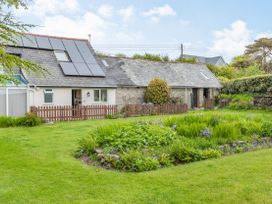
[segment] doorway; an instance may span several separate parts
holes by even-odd
[[[192,91],[191,107],[191,108],[195,108],[198,107],[198,89],[197,88],[193,88]]]
[[[72,90],[72,106],[80,106],[82,103],[82,91],[79,89],[74,89],[76,90]]]

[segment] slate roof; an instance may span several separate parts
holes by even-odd
[[[87,44],[89,49],[97,61],[101,68],[105,74],[105,77],[75,76],[65,76],[60,66],[60,62],[58,62],[55,56],[54,51],[52,47],[42,48],[38,48],[32,45],[31,43],[27,44],[20,43],[16,46],[11,46],[13,45],[7,47],[7,52],[16,54],[20,54],[22,58],[27,59],[25,60],[33,61],[48,69],[51,74],[50,76],[38,76],[34,73],[30,74],[24,73],[25,77],[28,81],[29,85],[42,86],[68,87],[116,87],[116,81],[110,76],[106,73],[105,66],[96,58],[95,53],[88,40],[84,39],[78,39],[61,37],[30,34],[26,36],[31,36],[39,37],[39,39],[44,38],[52,40],[57,39],[68,41],[79,42],[83,42]]]
[[[208,88],[220,88],[221,84],[214,75],[207,67],[206,65],[202,64],[176,63],[168,63],[156,62],[144,60],[138,60],[126,58],[117,58],[105,57],[101,59],[107,62],[108,66],[108,71],[110,70],[112,75],[120,86],[129,86],[146,87],[150,81],[155,77],[159,77],[167,81],[171,87],[177,87]]]
[[[209,57],[205,57],[201,56],[193,55],[184,54],[183,57],[184,58],[196,58],[199,63],[207,64],[211,64],[216,65],[217,62],[221,59],[223,60],[225,64],[226,64],[224,60],[221,56]]]
[[[45,87],[80,87],[78,88],[89,87],[116,87],[120,86],[131,87],[146,87],[150,81],[155,77],[159,77],[168,81],[169,85],[173,87],[218,88],[222,87],[220,83],[209,69],[203,64],[173,63],[154,62],[145,60],[138,60],[127,58],[116,58],[110,57],[100,58],[96,57],[95,53],[88,40],[84,39],[65,38],[53,36],[48,36],[30,34],[32,37],[47,38],[51,40],[60,39],[76,42],[83,42],[87,43],[89,49],[99,65],[105,74],[105,77],[75,76],[68,76],[64,74],[55,56],[53,49],[49,47],[45,48],[36,47],[30,44],[29,45],[22,43],[16,46],[7,46],[7,52],[21,55],[21,57],[27,60],[35,62],[48,69],[51,75],[47,77],[24,73],[26,79],[30,85]]]

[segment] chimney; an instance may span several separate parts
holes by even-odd
[[[91,43],[91,34],[88,34],[89,40],[88,38],[90,45]]]
[[[181,46],[181,53],[180,58],[182,59],[184,55],[184,47],[182,43]]]

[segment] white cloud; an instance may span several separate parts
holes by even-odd
[[[98,14],[102,16],[103,17],[108,18],[113,16],[113,12],[114,10],[112,6],[107,4],[105,4],[101,5],[98,9]]]
[[[77,0],[37,0],[32,4],[31,4],[27,10],[26,10],[22,8],[18,10],[14,11],[19,15],[34,15],[34,16],[42,18],[48,14],[69,13],[67,12],[72,13],[78,10],[79,9],[79,5]]]
[[[120,9],[118,12],[118,14],[122,19],[124,22],[127,22],[133,17],[134,13],[134,7],[132,6],[128,6],[128,7]]]
[[[238,20],[231,24],[230,28],[226,28],[222,30],[215,31],[214,34],[215,40],[214,38],[213,44],[209,49],[210,54],[217,55],[222,55],[228,59],[232,58],[233,56],[242,54],[244,51],[246,45],[250,44],[251,40],[251,34],[252,32],[247,28],[247,24],[244,21]]]
[[[143,16],[150,17],[152,21],[157,22],[159,21],[161,17],[172,16],[176,16],[177,14],[175,10],[170,6],[167,4],[161,7],[155,7],[143,13]]]
[[[272,33],[261,33],[257,35],[256,38],[256,39],[263,38],[272,38]]]
[[[92,34],[92,37],[99,41],[100,40],[101,40],[105,37],[106,33],[106,29],[107,29],[114,24],[111,23],[106,21],[97,15],[91,12],[87,12],[82,16],[74,19],[61,15],[49,16],[44,18],[43,26],[41,27],[37,27],[34,31],[34,32],[44,34],[53,35],[57,35],[69,37],[73,37],[88,38],[88,34]]]

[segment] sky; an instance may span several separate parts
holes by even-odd
[[[22,9],[15,11],[17,17],[24,22],[39,25],[29,31],[35,33],[80,38],[89,38],[89,33],[91,36],[90,41],[96,51],[112,54],[123,53],[130,55],[137,53],[141,54],[145,52],[176,57],[180,55],[180,45],[184,43],[184,53],[205,56],[215,56],[222,55],[226,61],[230,61],[234,56],[243,54],[246,45],[250,44],[260,37],[272,37],[272,29],[271,25],[272,13],[270,10],[272,6],[272,1],[268,0],[222,0],[218,1],[214,0],[169,0],[167,1],[159,0],[70,0],[35,0],[29,4],[28,10]]]

